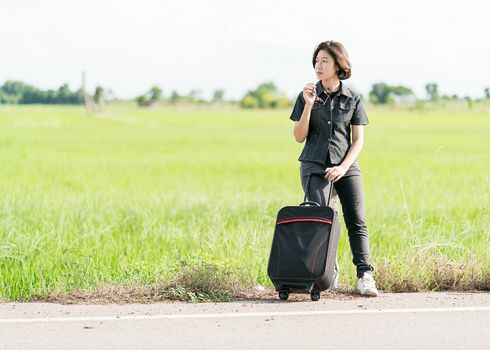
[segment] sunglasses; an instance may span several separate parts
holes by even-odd
[[[330,93],[327,94],[327,98],[328,99],[324,100],[317,95],[316,94],[315,101],[323,105],[325,105],[328,100],[332,101],[332,99],[330,97]]]
[[[315,99],[315,101],[321,103],[319,104],[325,105],[326,103],[326,101],[325,101],[319,97],[318,98],[318,94]]]

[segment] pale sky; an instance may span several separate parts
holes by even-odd
[[[193,89],[202,90],[202,97],[209,98],[215,89],[225,88],[225,98],[238,98],[262,82],[272,81],[291,97],[295,97],[306,83],[317,81],[311,63],[312,50],[319,42],[334,39],[346,45],[353,67],[353,76],[345,82],[366,96],[373,82],[410,86],[420,98],[425,96],[425,83],[437,81],[441,93],[481,97],[485,87],[490,87],[490,2],[483,0],[452,1],[428,0],[397,1],[392,0],[334,1],[198,0],[177,1],[153,0],[50,0],[45,2],[37,0],[0,1],[0,84],[9,79],[21,80],[43,89],[56,88],[67,81],[72,89],[79,88],[83,69],[87,72],[88,87],[92,90],[97,83],[113,91],[117,97],[133,97],[146,91],[153,85],[159,85],[167,97],[173,89],[185,94]]]

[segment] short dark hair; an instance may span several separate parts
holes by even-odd
[[[315,49],[312,60],[313,67],[315,67],[315,63],[318,53],[322,50],[327,51],[329,55],[333,57],[336,65],[338,66],[337,75],[340,80],[348,79],[351,75],[351,66],[347,52],[344,46],[340,43],[332,40],[328,40],[320,43]]]

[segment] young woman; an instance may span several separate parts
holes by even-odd
[[[326,41],[319,44],[314,51],[312,62],[319,82],[306,84],[296,100],[290,119],[294,121],[294,136],[296,141],[301,143],[306,142],[299,159],[302,185],[305,191],[307,172],[324,172],[325,176],[311,176],[307,198],[325,206],[328,199],[329,187],[333,183],[331,206],[337,208],[337,196],[341,203],[354,263],[357,269],[358,291],[361,295],[372,296],[379,295],[371,271],[375,270],[370,264],[370,255],[368,233],[365,221],[364,199],[361,172],[356,160],[363,146],[363,127],[369,122],[359,96],[343,84],[342,80],[348,79],[351,75],[351,67],[346,49],[340,42]]]

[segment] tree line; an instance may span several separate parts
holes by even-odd
[[[416,101],[417,99],[412,89],[404,86],[393,86],[383,83],[377,83],[372,85],[372,89],[369,93],[369,99],[371,103],[378,104],[384,104],[402,101]],[[464,100],[468,101],[473,99],[468,96],[461,97],[455,94],[451,95],[440,93],[438,84],[432,82],[425,85],[426,97],[423,101],[427,101],[436,102],[440,100]],[[490,88],[485,88],[483,98],[487,100],[490,99]]]
[[[31,85],[18,81],[7,80],[0,88],[0,103],[3,104],[84,104],[84,98],[81,89],[73,91],[69,88],[68,84],[61,85],[58,89],[42,90]]]
[[[202,98],[200,90],[191,90],[189,94],[183,95],[174,90],[168,97],[164,97],[162,89],[158,86],[153,86],[144,94],[138,96],[134,99],[139,106],[151,106],[158,103],[175,104],[217,103],[218,102],[237,103],[244,109],[267,108],[284,108],[292,106],[294,100],[290,100],[284,92],[280,91],[273,82],[264,82],[254,89],[249,91],[238,101],[226,101],[224,97],[225,93],[223,89],[215,90],[210,101]],[[61,85],[58,89],[42,90],[31,85],[19,81],[7,80],[0,88],[0,104],[84,104],[84,92],[80,89],[72,91],[67,84]],[[464,100],[474,102],[469,96],[462,97],[455,95],[440,94],[438,83],[429,83],[425,85],[426,99],[418,99],[411,88],[400,85],[391,85],[381,82],[372,85],[368,98],[372,104],[390,104],[402,102],[429,102]],[[96,103],[104,98],[104,90],[101,86],[97,86],[93,97]],[[490,87],[484,89],[484,95],[483,99],[490,100]]]
[[[188,104],[216,103],[225,102],[224,98],[225,89],[218,89],[214,91],[211,100],[207,100],[202,97],[202,90],[194,89],[187,94],[182,94],[175,90],[172,91],[168,97],[164,96],[163,91],[159,86],[152,86],[147,92],[136,97],[135,100],[139,106],[145,107],[146,106],[151,106],[161,102],[172,104],[177,104],[181,103]],[[230,102],[232,101],[225,101]]]
[[[407,102],[414,102],[427,101],[436,102],[440,100],[458,100],[473,101],[469,96],[461,97],[454,95],[440,94],[438,84],[436,83],[429,83],[424,86],[427,94],[426,99],[418,99],[412,89],[408,87],[400,85],[395,86],[380,82],[372,85],[369,95],[369,102],[380,105]],[[279,92],[276,86],[271,82],[267,82],[259,85],[256,89],[247,92],[240,102],[241,108],[281,108],[292,104],[293,101],[288,100],[284,93]],[[484,90],[484,99],[490,100],[490,87]],[[361,99],[364,99],[361,93]]]
[[[144,94],[139,96],[135,100],[139,106],[150,106],[160,102],[171,104],[193,104],[230,102],[237,103],[243,108],[284,108],[292,105],[292,101],[287,97],[286,93],[280,91],[273,82],[267,82],[260,84],[255,90],[250,90],[238,101],[226,101],[224,98],[225,92],[222,88],[214,91],[211,100],[206,100],[202,98],[200,90],[191,90],[189,94],[185,95],[181,94],[174,90],[168,97],[164,97],[161,88],[154,86]]]

